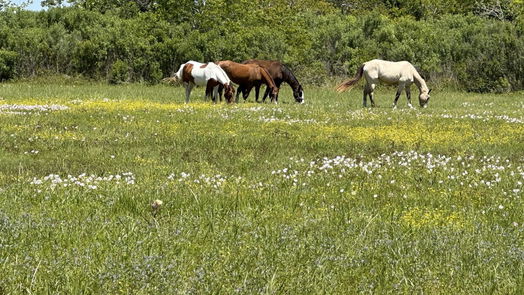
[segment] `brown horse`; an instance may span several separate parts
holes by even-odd
[[[293,95],[296,102],[300,103],[304,103],[304,92],[302,87],[292,72],[284,65],[280,62],[275,60],[265,60],[251,59],[243,62],[243,64],[256,64],[265,68],[269,73],[273,79],[276,85],[279,90],[282,83],[285,82],[290,85],[293,91]],[[269,89],[267,87],[263,97],[264,102],[269,93]],[[260,90],[256,89],[256,101],[258,101],[258,94]],[[239,92],[244,89],[238,89]],[[277,100],[278,102],[278,95]]]
[[[258,92],[261,84],[266,84],[269,89],[269,96],[272,102],[277,100],[278,92],[278,88],[273,80],[267,70],[260,66],[253,64],[241,64],[227,60],[216,62],[227,74],[231,80],[233,82],[239,85],[244,90],[242,91],[244,99],[247,99],[252,88],[255,86],[257,98],[258,96]],[[238,98],[240,91],[237,91],[236,100],[238,103]]]

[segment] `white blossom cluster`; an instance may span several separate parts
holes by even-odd
[[[190,106],[184,106],[184,107],[176,109],[175,111],[179,113],[195,114],[194,113],[196,112],[194,108]]]
[[[507,115],[502,115],[480,114],[471,114],[459,115],[445,114],[441,114],[440,116],[441,118],[452,119],[464,119],[479,120],[485,122],[496,120],[504,121],[504,122],[512,124],[520,124],[524,123],[524,119],[522,118],[517,118],[511,117]]]
[[[286,123],[290,125],[295,124],[317,124],[318,122],[317,120],[313,119],[303,119],[305,120],[298,119],[294,119],[287,115],[283,118],[278,118],[274,116],[269,117],[261,116],[257,119],[260,121],[265,123],[276,122],[281,122]]]
[[[213,188],[214,189],[218,189],[222,187],[227,181],[228,177],[224,176],[220,174],[210,176],[205,174],[202,174],[196,177],[192,177],[189,173],[182,172],[178,175],[173,173],[168,176],[168,180],[173,181],[177,180],[180,183],[188,183],[197,184]]]
[[[458,156],[452,157],[443,155],[427,153],[419,153],[415,151],[408,152],[396,152],[389,154],[384,154],[369,160],[365,160],[360,157],[351,158],[346,156],[326,157],[308,162],[303,159],[298,159],[291,158],[292,163],[281,169],[275,170],[270,174],[280,177],[285,181],[291,181],[294,186],[299,184],[304,186],[315,177],[328,177],[332,181],[343,178],[347,178],[350,173],[364,173],[376,181],[380,181],[384,178],[389,184],[396,184],[408,175],[418,174],[427,178],[432,178],[436,184],[442,184],[453,185],[457,187],[482,188],[493,189],[503,183],[501,193],[505,195],[510,194],[521,194],[524,180],[524,166],[515,166],[510,160],[495,156]],[[325,186],[330,185],[329,180]]]
[[[61,111],[69,109],[68,106],[52,104],[50,105],[34,105],[12,104],[2,104],[0,107],[0,113],[13,114],[24,114],[32,112],[42,112]]]
[[[102,183],[107,183],[131,185],[135,184],[135,176],[130,172],[124,172],[126,173],[104,176],[98,176],[93,174],[87,175],[85,172],[77,176],[68,175],[63,178],[57,174],[51,174],[41,178],[35,178],[29,183],[32,185],[54,189],[58,187],[80,187],[92,190],[97,190]]]

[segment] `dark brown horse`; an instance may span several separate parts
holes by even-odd
[[[300,103],[304,103],[304,92],[302,87],[292,72],[284,65],[280,62],[275,60],[265,60],[251,59],[243,62],[243,64],[256,64],[265,68],[269,73],[273,79],[276,85],[279,90],[282,83],[285,82],[290,85],[293,91],[293,95],[296,102]],[[266,89],[263,98],[264,102],[268,94],[269,89]],[[259,89],[256,89],[256,99],[258,102],[258,97]],[[240,87],[237,92],[244,91]],[[278,95],[277,98],[278,101]]]
[[[243,89],[242,93],[245,100],[249,95],[249,93],[254,86],[258,97],[258,93],[261,84],[266,84],[272,102],[277,100],[278,94],[278,88],[273,80],[267,70],[262,67],[255,64],[241,64],[227,60],[216,62],[228,75],[231,81],[239,85]],[[240,91],[237,91],[236,100],[238,103],[238,98]]]

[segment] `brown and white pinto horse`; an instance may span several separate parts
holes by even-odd
[[[243,96],[245,100],[248,96],[252,88],[255,87],[258,97],[258,93],[261,84],[266,84],[269,89],[269,96],[272,102],[277,102],[278,90],[273,79],[271,77],[267,70],[260,66],[253,64],[242,64],[227,60],[216,62],[227,74],[233,83],[239,84],[239,88],[243,88]],[[236,95],[236,100],[238,103],[238,98],[240,91],[238,91]]]
[[[190,94],[194,86],[206,86],[206,97],[212,96],[214,102],[217,103],[218,91],[218,86],[222,86],[225,90],[225,96],[228,102],[232,102],[232,100],[235,90],[231,85],[231,81],[226,73],[218,65],[211,63],[204,64],[193,61],[189,61],[186,63],[181,65],[175,76],[177,80],[182,81],[186,89],[186,97],[185,102],[188,103],[189,101]]]
[[[269,73],[273,79],[276,85],[276,87],[280,89],[281,83],[286,82],[292,89],[294,98],[297,103],[304,103],[304,93],[303,88],[289,68],[284,65],[280,62],[275,60],[265,60],[251,59],[243,62],[243,64],[256,64],[265,68]],[[264,102],[269,93],[269,88],[267,88],[263,96],[263,100]],[[259,89],[256,89],[256,100],[258,103],[258,97]],[[244,90],[239,88],[238,91],[242,91]],[[277,102],[278,100],[278,94],[277,96]]]

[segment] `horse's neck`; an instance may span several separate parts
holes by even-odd
[[[299,88],[300,86],[300,84],[296,78],[288,68],[284,66],[282,66],[283,72],[282,70],[283,76],[283,80],[290,85],[293,90],[295,90]]]
[[[428,88],[426,83],[425,81],[415,69],[413,76],[414,76],[414,82],[419,89],[420,92],[428,92]]]

